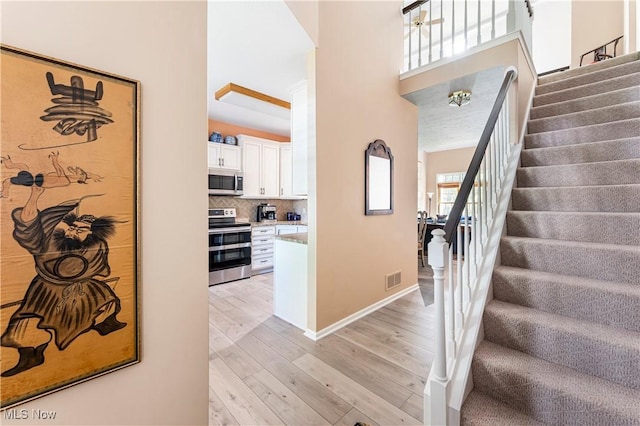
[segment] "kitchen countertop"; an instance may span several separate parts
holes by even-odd
[[[307,222],[297,221],[276,221],[274,222],[248,222],[250,223],[252,227],[272,226],[279,225],[286,225],[307,226]]]
[[[286,234],[276,235],[275,238],[280,240],[297,243],[306,245],[308,240],[308,233],[304,232],[306,233],[298,233]]]

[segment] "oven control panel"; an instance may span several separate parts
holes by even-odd
[[[209,217],[212,218],[235,218],[236,216],[236,209],[234,208],[227,208],[223,209],[209,209]]]

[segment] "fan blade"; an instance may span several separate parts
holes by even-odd
[[[428,24],[435,25],[440,24],[444,22],[444,20],[443,18],[439,18],[430,21],[424,24]]]
[[[424,22],[426,18],[427,12],[428,11],[425,10],[421,11],[419,19],[420,22]]]

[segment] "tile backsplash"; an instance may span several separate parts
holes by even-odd
[[[264,203],[268,203],[277,207],[277,220],[286,221],[286,212],[294,212],[301,215],[302,221],[306,223],[307,217],[307,200],[260,199],[247,199],[238,197],[226,196],[209,196],[209,208],[236,208],[236,216],[239,221],[256,221],[257,215],[257,205]]]

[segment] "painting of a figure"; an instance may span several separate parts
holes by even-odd
[[[0,410],[127,366],[139,362],[139,275],[138,174],[140,86],[137,81],[2,45],[0,98],[2,109],[0,157],[0,339]]]

